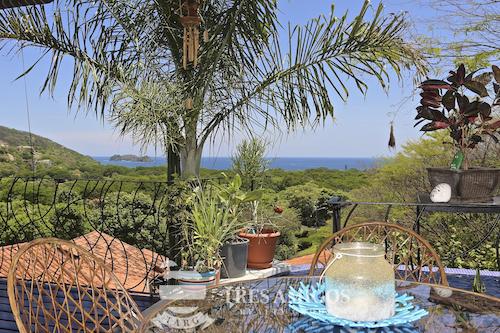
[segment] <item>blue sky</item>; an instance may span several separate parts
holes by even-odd
[[[370,86],[368,93],[364,96],[356,90],[354,84],[350,84],[351,97],[346,104],[339,100],[334,100],[336,111],[334,123],[330,120],[323,126],[314,130],[300,131],[290,135],[278,137],[272,133],[267,133],[267,140],[271,143],[268,155],[274,157],[284,156],[303,157],[357,157],[388,156],[394,153],[387,149],[389,124],[401,101],[413,92],[411,73],[407,73],[404,84],[399,83],[393,78],[388,93],[384,92],[374,80],[367,80]],[[106,156],[118,153],[139,153],[139,146],[133,144],[130,138],[121,136],[107,123],[93,114],[86,115],[68,111],[66,101],[66,86],[71,74],[71,67],[67,65],[56,95],[51,98],[46,95],[38,95],[45,75],[44,66],[40,67],[28,76],[26,82],[31,120],[32,131],[82,153],[94,156]],[[28,128],[24,87],[24,79],[13,81],[23,71],[22,60],[20,54],[8,54],[6,49],[0,53],[0,100],[3,102],[0,107],[0,125],[24,130]],[[285,25],[289,20],[293,23],[304,23],[310,18],[329,13],[332,2],[323,0],[280,0],[280,21]],[[395,119],[395,129],[399,148],[405,141],[421,136],[413,126],[414,110],[417,99],[406,102],[401,108]],[[415,18],[433,14],[431,10],[411,1],[389,0],[384,2],[387,12],[408,11]],[[232,154],[235,145],[242,139],[242,135],[237,135],[229,142],[219,139],[217,144],[205,147],[204,156],[227,156]],[[335,1],[336,11],[339,16],[347,9],[352,13],[357,13],[363,0]],[[37,52],[25,52],[26,67],[30,64]],[[147,152],[150,156],[156,154],[152,146]]]

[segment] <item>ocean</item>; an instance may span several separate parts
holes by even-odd
[[[341,170],[348,169],[354,169],[363,170],[375,167],[381,162],[380,158],[361,157],[357,158],[349,158],[335,157],[331,158],[315,157],[277,157],[268,159],[270,168],[278,168],[286,170],[302,170],[316,168],[324,168]],[[152,161],[148,162],[114,161],[110,161],[108,157],[97,156],[92,158],[104,165],[115,165],[128,167],[132,168],[137,167],[144,167],[161,166],[166,164],[166,159],[163,157],[151,157]],[[201,164],[203,168],[219,170],[225,170],[230,168],[232,163],[230,157],[202,157]]]

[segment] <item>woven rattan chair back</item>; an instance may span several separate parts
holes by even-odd
[[[106,267],[102,261],[83,248],[71,242],[51,238],[35,240],[22,246],[13,258],[8,277],[8,289],[9,301],[20,333],[37,332],[135,332],[143,317],[137,305],[111,271]]]
[[[338,243],[347,242],[362,241],[383,244],[386,249],[386,259],[395,266],[395,274],[397,279],[437,284],[448,285],[447,279],[443,266],[439,257],[428,241],[413,231],[409,229],[396,224],[379,222],[369,222],[346,227],[330,236],[320,247],[316,253],[311,264],[309,275],[315,275],[320,274],[326,265],[332,254],[333,246]]]

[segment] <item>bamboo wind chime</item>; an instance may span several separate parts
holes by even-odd
[[[197,67],[198,61],[199,38],[200,32],[199,28],[202,22],[198,9],[201,2],[200,0],[183,0],[180,4],[180,20],[184,29],[183,40],[183,68],[187,69],[190,63],[193,67]],[[205,31],[204,36],[205,43],[207,41],[209,32]]]
[[[180,21],[184,29],[183,36],[183,52],[182,63],[184,70],[187,70],[190,63],[194,69],[198,64],[198,58],[200,27],[202,21],[198,9],[202,0],[181,0],[180,5]],[[184,101],[186,109],[193,109],[193,99],[190,97]],[[204,41],[208,42],[208,31],[205,29],[204,36]]]

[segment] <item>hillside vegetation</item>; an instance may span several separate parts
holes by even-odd
[[[9,227],[0,236],[0,243],[8,244],[27,241],[37,237],[56,236],[60,238],[71,238],[93,229],[94,221],[107,221],[106,232],[140,247],[147,247],[164,254],[168,243],[157,241],[155,218],[163,218],[184,210],[185,202],[177,196],[180,190],[177,186],[168,185],[167,199],[155,202],[157,181],[166,181],[166,166],[129,168],[110,165],[102,165],[89,158],[42,137],[33,135],[34,149],[30,148],[28,133],[0,127],[0,176],[32,176],[30,169],[33,150],[37,164],[36,176],[63,179],[105,179],[131,181],[126,183],[112,182],[115,187],[105,189],[98,186],[90,191],[85,189],[87,182],[61,181],[57,185],[60,192],[54,205],[54,184],[48,180],[19,182],[10,196],[10,178],[0,179],[0,211],[6,216]],[[354,170],[333,170],[324,168],[296,171],[276,169],[266,170],[254,185],[265,189],[260,208],[271,213],[277,208],[284,212],[276,226],[282,234],[277,248],[277,259],[286,259],[294,256],[314,253],[318,247],[332,232],[331,216],[326,203],[332,195],[355,201],[414,202],[417,193],[430,191],[426,173],[427,166],[447,166],[453,155],[447,145],[443,145],[444,136],[435,134],[405,144],[400,152],[376,169],[364,171]],[[422,233],[438,251],[446,266],[491,269],[496,269],[494,238],[488,234],[498,234],[498,226],[494,230],[492,224],[496,220],[491,215],[463,214],[428,214],[421,219]],[[350,223],[384,220],[386,209],[381,206],[360,207],[351,217]],[[496,149],[479,148],[473,165],[484,166],[500,166],[500,152]],[[393,207],[389,220],[411,227],[416,215],[413,208]],[[210,178],[217,183],[224,182],[221,171],[203,169],[200,176],[204,179]],[[43,225],[31,216],[31,211],[46,211]],[[28,194],[42,182],[35,198]],[[73,199],[71,206],[67,205],[68,192]],[[167,202],[170,208],[162,207],[150,208]],[[225,170],[227,176],[232,177],[233,171]],[[13,209],[17,213],[11,217],[8,212]],[[344,220],[349,209],[343,209]],[[11,199],[10,209],[5,203]],[[25,227],[30,220],[30,228]]]
[[[34,161],[35,169],[39,175],[49,175],[55,177],[65,178],[72,177],[79,177],[84,173],[89,171],[99,166],[97,162],[91,158],[78,153],[46,138],[32,134],[32,147],[30,144],[30,136],[28,132],[18,130],[0,126],[0,176],[17,175],[32,175],[32,166]]]

